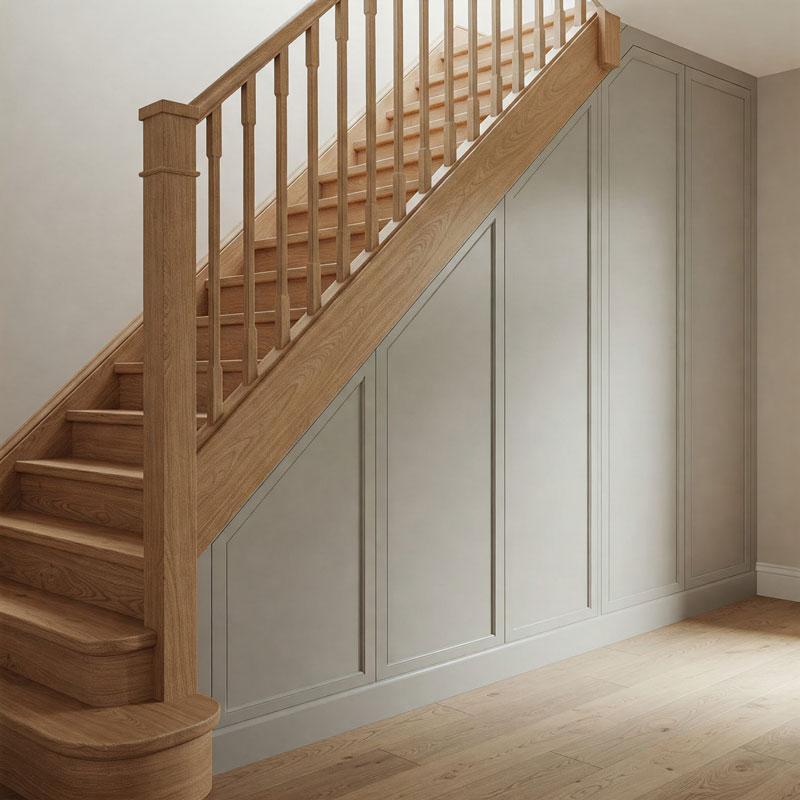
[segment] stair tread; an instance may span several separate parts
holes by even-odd
[[[114,371],[118,374],[143,374],[144,368],[144,362],[117,362],[114,366]],[[242,359],[228,359],[221,362],[222,368],[224,372],[242,372]],[[196,365],[198,372],[207,372],[210,363],[206,360],[197,360]]]
[[[376,166],[377,171],[386,171],[394,169],[394,157],[388,157],[381,159],[377,159]],[[351,165],[348,169],[348,176],[353,177],[362,175],[366,173],[366,164]],[[319,183],[338,181],[338,174],[335,170],[319,174]],[[407,166],[418,162],[418,151],[412,151],[404,154],[404,165]],[[443,146],[430,147],[432,157],[443,155],[444,151]],[[388,189],[388,186],[378,186],[377,189],[379,195],[382,189]],[[389,114],[394,112],[386,112]]]
[[[273,269],[269,270],[259,271],[255,273],[255,283],[274,283],[277,275],[277,271]],[[241,286],[243,282],[243,276],[239,274],[237,275],[231,275],[220,278],[220,284],[221,288],[233,286]],[[288,268],[288,276],[289,280],[305,280],[307,273],[307,266]],[[337,263],[326,263],[320,265],[320,271],[322,276],[336,275]],[[206,288],[209,282],[207,278],[205,282]]]
[[[477,93],[479,97],[487,95],[491,93],[491,82],[487,81],[478,84]],[[404,105],[403,110],[404,116],[418,112],[420,107],[420,102],[413,102]],[[453,98],[455,102],[457,102],[468,99],[468,89],[465,88],[454,91]],[[429,106],[432,109],[444,106],[444,96],[437,95],[430,99]],[[504,76],[503,81],[503,85],[504,89],[510,88],[512,84],[512,80],[510,76]],[[386,119],[390,121],[394,119],[394,109],[386,110]]]
[[[337,207],[338,203],[338,196],[331,196],[333,197],[320,198],[318,206],[320,210]],[[366,190],[357,190],[347,194],[347,199],[348,205],[357,202],[361,202],[365,200],[366,196]],[[307,213],[308,203],[306,202],[289,205],[288,212],[289,216],[305,213]],[[377,197],[379,198],[391,196],[393,192],[393,186],[385,186],[377,188]],[[413,193],[417,191],[419,182],[415,179],[410,179],[406,181],[406,187],[407,193]],[[354,149],[358,150],[358,142],[367,140],[357,140],[354,144]],[[380,135],[378,139],[380,142]]]
[[[0,577],[0,626],[15,629],[81,653],[95,655],[109,655],[132,652],[152,647],[156,642],[156,634],[136,619],[59,595],[53,594]]]
[[[287,238],[289,244],[303,243],[308,241],[309,235],[309,231],[302,231],[289,234]],[[267,237],[267,238],[255,240],[255,249],[268,249],[276,246],[277,237]],[[338,227],[329,227],[318,229],[318,239],[335,239],[338,232]],[[365,228],[365,222],[356,222],[348,224],[348,229],[351,235],[363,232]],[[391,220],[387,218],[378,220],[380,226]]]
[[[18,472],[99,483],[127,488],[141,489],[143,484],[143,470],[142,466],[88,459],[72,458],[58,458],[54,459],[21,460],[16,462],[15,468]]]
[[[403,131],[404,139],[411,139],[419,137],[421,128],[417,125],[413,126],[404,126]],[[376,140],[377,145],[392,143],[394,140],[394,129],[377,135]],[[367,138],[362,138],[353,141],[353,148],[357,153],[366,150],[367,144]],[[442,130],[444,126],[444,119],[430,121],[429,130],[431,133]],[[454,115],[454,123],[459,126],[467,124],[467,113],[459,113]],[[390,195],[392,194],[392,187],[382,187],[383,191]],[[415,186],[418,184],[414,181]]]
[[[93,409],[85,410],[68,410],[66,416],[67,420],[73,422],[95,423],[100,424],[114,424],[136,426],[142,426],[144,421],[143,410],[113,409]],[[205,422],[207,414],[203,413],[196,414],[199,423]]]
[[[222,325],[243,325],[244,314],[240,312],[221,314],[220,319]],[[275,316],[275,311],[269,310],[255,312],[255,320],[257,324],[262,323],[274,322]],[[304,307],[290,308],[290,319],[295,320],[299,319],[307,312]],[[197,325],[200,327],[207,327],[209,318],[206,316],[197,316]]]
[[[121,530],[28,511],[0,512],[0,536],[44,545],[52,548],[89,556],[137,568],[143,568],[143,542],[141,536]]]
[[[0,727],[6,727],[41,744],[48,749],[70,757],[92,760],[107,760],[137,757],[168,749],[199,737],[212,729],[218,721],[219,707],[213,699],[200,695],[193,695],[178,700],[103,708],[91,707],[8,671],[0,669],[0,696],[4,697],[0,709]]]

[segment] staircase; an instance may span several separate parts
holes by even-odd
[[[29,799],[203,798],[211,788],[211,732],[219,718],[216,702],[196,693],[196,559],[491,208],[619,58],[619,21],[601,8],[587,20],[585,2],[545,20],[540,0],[530,21],[516,4],[513,30],[500,30],[500,0],[494,0],[492,35],[478,35],[476,0],[467,30],[454,26],[452,0],[445,3],[444,42],[430,48],[427,0],[420,0],[420,65],[406,74],[402,59],[402,2],[395,2],[393,89],[379,99],[375,84],[375,0],[365,0],[367,108],[362,118],[348,126],[346,86],[348,21],[347,0],[316,0],[188,105],[161,101],[140,111],[145,131],[145,320],[126,331],[0,450],[0,716],[0,782]],[[221,117],[223,100],[241,93],[244,166],[242,229],[224,244],[220,236]],[[274,61],[277,184],[274,199],[257,212],[254,183],[255,74]],[[308,98],[308,166],[291,182],[287,174],[288,45],[305,38]],[[319,20],[328,11],[336,15],[338,106],[336,142],[320,150],[317,126]],[[195,270],[195,127],[207,125],[209,257]]]

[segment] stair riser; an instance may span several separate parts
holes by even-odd
[[[306,266],[308,261],[308,246],[307,241],[292,243],[288,244],[288,266],[293,267]],[[256,271],[263,272],[274,270],[276,266],[276,250],[274,246],[256,249]],[[337,254],[336,238],[325,238],[319,240],[319,251],[320,263],[335,263]],[[364,239],[363,232],[351,232],[350,239],[351,258],[362,251]]]
[[[318,229],[333,228],[338,227],[338,210],[335,205],[328,208],[320,208],[319,217]],[[348,202],[348,223],[362,223],[365,219],[365,199]],[[308,229],[308,213],[298,213],[289,216],[289,233],[305,233]],[[388,195],[377,199],[381,217],[390,217],[392,210],[392,197]],[[412,197],[416,190],[407,191],[407,197]],[[363,158],[357,163],[363,163]]]
[[[75,699],[96,707],[106,707],[143,702],[153,698],[153,649],[149,648],[124,654],[97,656],[80,653],[20,631],[7,628],[0,623],[0,666]]]
[[[108,562],[18,539],[0,538],[0,576],[9,578],[20,583],[134,617],[143,619],[143,574],[141,569]]]
[[[431,101],[429,109],[429,119],[431,123],[444,121],[445,109],[443,101],[437,97]],[[419,107],[415,105],[407,107],[404,113],[404,125],[409,126],[414,126],[419,125]],[[463,97],[454,101],[454,115],[461,115],[467,113],[468,97]],[[488,108],[490,101],[490,91],[485,88],[478,92],[478,97],[481,108]]]
[[[113,798],[136,800],[147,798],[154,800],[203,800],[212,789],[211,760],[211,732],[190,741],[149,755],[117,760],[90,760],[67,757],[17,735],[10,728],[0,727],[0,782],[31,800],[106,800]]]
[[[243,290],[240,285],[221,288],[221,306],[223,314],[243,312]],[[272,282],[256,283],[256,311],[271,311],[275,309],[275,294],[276,284]],[[306,279],[291,279],[289,283],[290,307],[295,308],[306,308]],[[322,292],[335,281],[335,275],[323,275],[321,279]]]
[[[390,140],[382,143],[377,143],[377,159],[393,158],[394,154],[394,141]],[[418,153],[420,141],[418,134],[412,137],[404,138],[404,154],[407,156]],[[443,145],[443,130],[430,130],[430,147],[437,147]],[[356,164],[363,164],[366,160],[366,150],[364,146],[360,144],[355,148]],[[389,207],[391,210],[391,203]]]
[[[118,375],[120,403],[120,409],[143,410],[143,375],[134,373],[124,373]],[[196,380],[197,400],[197,412],[203,412],[207,411],[207,377],[205,372],[198,372]],[[241,384],[241,372],[224,371],[223,376],[223,398],[227,397],[235,388]]]
[[[78,458],[95,459],[120,463],[137,464],[143,463],[143,430],[141,426],[135,425],[105,424],[72,422],[72,455]]]
[[[377,187],[390,187],[392,184],[394,168],[391,162],[379,167],[377,171],[376,183]],[[358,174],[349,176],[348,183],[348,191],[353,192],[366,190],[366,174]],[[418,164],[416,160],[404,165],[404,176],[406,181],[412,181],[418,179]],[[336,196],[337,186],[335,180],[321,182],[320,189],[321,197]],[[443,161],[443,156],[440,154],[433,157],[433,162],[435,166]]]
[[[221,357],[224,360],[243,358],[243,325],[221,325],[220,345]],[[274,346],[274,322],[256,324],[259,359],[267,354]],[[208,326],[197,327],[197,360],[207,360],[209,356],[208,347]]]
[[[444,94],[444,82],[439,80],[437,75],[436,81],[429,86],[429,95],[432,100],[441,98]],[[464,90],[468,87],[468,75],[455,75],[453,83],[455,91]],[[478,83],[484,83],[490,81],[492,74],[492,67],[489,65],[483,67],[478,70]],[[533,68],[534,60],[534,54],[531,52],[525,54],[524,62],[526,71]],[[501,73],[504,78],[509,78],[512,74],[513,65],[509,63],[502,64]],[[530,44],[525,46],[532,46],[532,40]],[[419,94],[418,88],[416,93]]]
[[[143,504],[141,491],[89,482],[35,475],[22,474],[19,479],[22,498],[22,509],[137,532],[142,532]]]

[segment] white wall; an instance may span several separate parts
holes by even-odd
[[[800,150],[800,68],[758,79],[758,536],[759,590],[767,591],[761,583],[772,573],[760,565],[769,564],[800,569]],[[800,600],[799,590],[792,599]],[[800,586],[800,578],[792,579]]]
[[[9,436],[141,310],[141,128],[136,109],[161,97],[187,102],[307,3],[303,0],[230,0],[224,3],[205,0],[0,0],[0,99],[4,113],[0,133],[0,237],[3,257],[0,268],[0,443]],[[240,222],[240,134],[236,97],[224,108],[223,233]],[[260,77],[257,130],[257,149],[270,157],[260,159],[257,180],[258,197],[267,198],[273,190],[272,73],[268,67]],[[332,12],[321,25],[320,134],[323,143],[334,133],[335,59]],[[350,2],[350,107],[354,116],[363,106],[363,3]],[[290,166],[299,167],[305,153],[305,81],[290,93]],[[417,3],[406,1],[406,63],[414,61],[417,45]],[[390,43],[392,17],[390,0],[379,0],[378,42]],[[378,87],[391,81],[391,48],[379,47]],[[442,34],[442,0],[433,0],[430,11],[432,42]],[[304,56],[302,39],[291,49],[292,75],[303,75]],[[480,3],[480,30],[490,30],[490,4]],[[204,177],[198,181],[198,213],[204,218]],[[456,2],[456,21],[466,25],[466,2]],[[504,1],[504,26],[509,26],[512,3]],[[198,226],[198,255],[203,255],[204,230]],[[198,136],[199,154],[204,155],[204,140]]]

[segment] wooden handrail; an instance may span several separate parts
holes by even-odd
[[[272,61],[326,12],[336,4],[338,0],[313,0],[271,36],[265,39],[193,100],[190,104],[197,108],[201,119],[236,92],[251,77]]]

